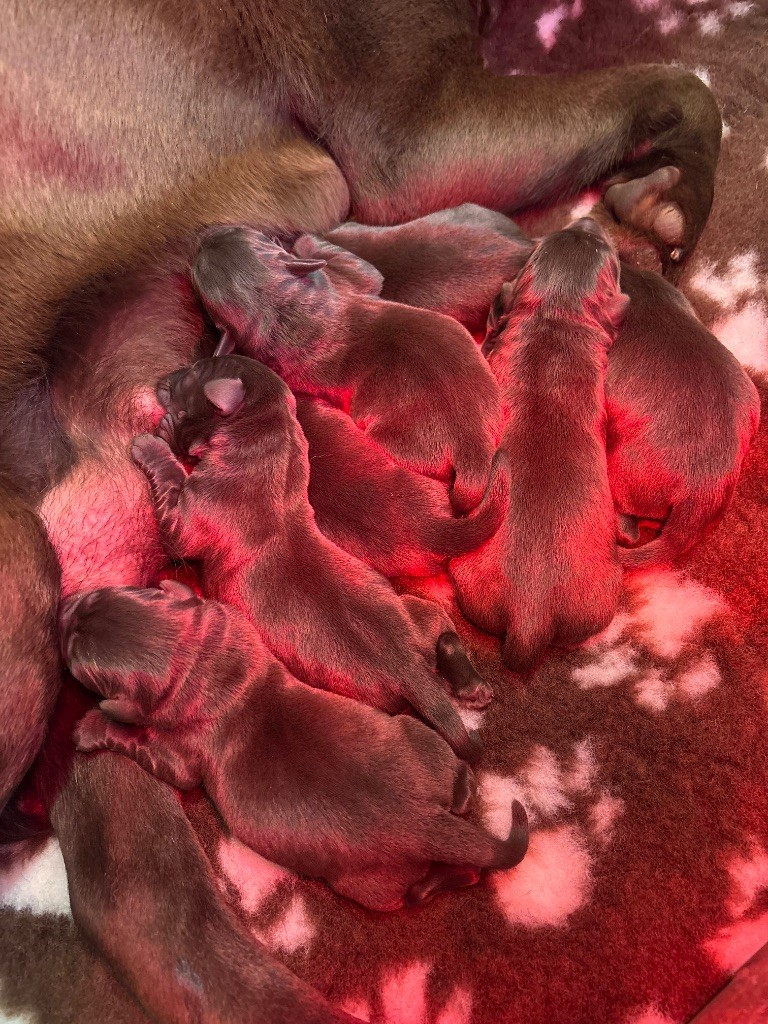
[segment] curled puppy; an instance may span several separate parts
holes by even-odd
[[[327,233],[325,239],[364,260],[382,274],[381,298],[449,315],[460,322],[474,335],[484,335],[489,310],[503,282],[515,280],[531,253],[535,244],[524,235],[513,221],[501,213],[468,203],[395,226],[375,227],[349,222]],[[306,235],[297,239],[293,250],[300,256],[327,256],[313,237]],[[328,268],[332,274],[353,276],[354,268],[328,252]]]
[[[509,667],[520,671],[530,668],[549,644],[577,644],[605,627],[615,614],[622,574],[616,555],[616,528],[605,454],[605,376],[609,351],[628,301],[619,290],[619,263],[614,251],[594,221],[586,219],[541,241],[517,282],[501,292],[498,333],[487,338],[488,360],[500,384],[506,423],[502,446],[509,458],[515,484],[506,521],[495,536],[478,551],[451,562],[450,571],[462,611],[480,628],[503,637],[502,658]]]
[[[370,288],[338,287],[324,271],[325,261],[299,259],[251,227],[222,227],[205,233],[191,273],[195,287],[212,320],[233,339],[238,350],[266,362],[296,391],[322,397],[346,411],[356,423],[400,465],[449,484],[451,504],[456,512],[464,515],[479,504],[487,489],[501,428],[498,387],[468,332],[450,318],[380,299]],[[366,276],[379,280],[372,268],[362,265]]]
[[[445,888],[476,883],[483,868],[511,868],[523,858],[528,844],[527,820],[521,804],[513,802],[513,829],[504,841],[459,816],[469,810],[476,787],[473,774],[440,737],[413,717],[388,715],[344,697],[318,691],[296,680],[266,649],[247,620],[232,607],[200,599],[181,584],[170,583],[158,590],[107,588],[72,597],[61,607],[62,645],[72,675],[104,699],[80,721],[74,736],[79,750],[109,749],[128,755],[157,777],[183,790],[203,785],[233,835],[268,859],[307,876],[324,879],[338,892],[373,910],[393,910]],[[440,884],[429,883],[439,869]]]
[[[457,668],[456,695],[474,704],[487,705],[493,693],[474,673],[474,684],[466,685],[466,655],[450,658],[444,683],[435,672],[442,645],[456,642],[452,624],[437,608],[427,630],[384,578],[328,540],[318,529],[307,495],[309,470],[306,440],[295,417],[295,399],[282,380],[266,367],[245,357],[228,355],[200,361],[165,378],[158,387],[158,397],[168,411],[157,430],[160,436],[142,435],[134,441],[133,456],[148,476],[158,521],[174,556],[200,561],[205,592],[236,607],[248,616],[265,644],[300,680],[396,714],[409,704],[446,739],[459,756],[471,761],[480,756],[479,740],[469,735],[443,688],[452,682],[451,667]],[[189,476],[178,458],[198,460]]]
[[[505,456],[497,452],[491,483],[480,505],[465,517],[453,516],[445,487],[437,481],[412,472],[394,463],[383,449],[373,443],[344,413],[312,397],[297,397],[297,418],[309,444],[309,497],[319,528],[330,540],[389,578],[431,576],[443,570],[448,559],[473,551],[492,536],[502,522],[509,502],[509,476]]]
[[[657,274],[622,266],[622,289],[631,297],[630,311],[610,353],[606,391],[608,414],[607,448],[609,478],[620,526],[619,560],[628,568],[670,563],[694,546],[719,521],[728,506],[740,474],[742,463],[759,424],[759,399],[756,388],[734,356],[699,320],[681,293]],[[659,537],[639,546],[630,546],[639,540],[638,519],[662,521]]]

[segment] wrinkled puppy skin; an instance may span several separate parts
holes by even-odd
[[[308,442],[310,467],[309,497],[319,528],[330,540],[389,578],[431,576],[443,571],[449,559],[470,552],[489,539],[501,525],[508,505],[510,485],[508,467],[504,453],[496,453],[490,485],[479,506],[465,517],[454,516],[444,484],[399,466],[341,411],[314,397],[297,397],[297,417]]]
[[[510,868],[519,862],[527,850],[528,832],[524,808],[514,801],[512,831],[503,841],[460,816],[470,810],[476,784],[471,770],[434,731],[410,716],[391,716],[353,700],[314,689],[296,680],[264,647],[250,623],[235,608],[199,598],[178,582],[157,589],[107,588],[71,597],[61,609],[62,643],[72,675],[104,699],[76,726],[75,739],[80,751],[108,749],[127,755],[158,778],[183,790],[203,784],[232,834],[265,857],[300,874],[324,879],[338,892],[371,909],[384,911],[421,901],[441,890],[476,883],[483,868]]]
[[[462,611],[480,628],[503,637],[502,657],[506,665],[521,672],[531,667],[550,644],[577,644],[607,626],[615,611],[622,576],[616,553],[616,522],[608,480],[605,446],[605,378],[608,354],[629,301],[619,290],[619,263],[614,251],[595,221],[586,219],[541,241],[517,282],[503,289],[491,316],[484,349],[502,390],[506,423],[502,446],[509,458],[514,485],[507,519],[497,534],[477,552],[452,561],[450,570]]]
[[[158,427],[158,436],[142,435],[134,441],[133,456],[147,475],[158,520],[173,556],[200,561],[205,593],[237,607],[250,618],[265,645],[302,681],[364,702],[393,714],[410,705],[446,739],[459,756],[471,761],[480,755],[479,739],[470,737],[445,692],[452,681],[435,673],[439,642],[444,633],[455,635],[450,621],[441,613],[429,620],[429,629],[418,623],[385,579],[332,543],[319,531],[307,495],[309,468],[306,440],[295,417],[295,398],[281,379],[266,367],[246,357],[229,355],[202,360],[165,378],[158,387],[159,400],[169,410]],[[491,689],[483,685],[470,700],[484,704],[491,699]],[[189,476],[179,457],[198,461]]]
[[[302,259],[250,227],[224,227],[210,230],[203,238],[192,271],[193,283],[212,321],[231,337],[237,349],[268,364],[296,391],[322,397],[343,409],[368,436],[404,467],[447,483],[454,511],[464,515],[479,504],[487,490],[501,429],[498,387],[467,331],[450,318],[383,300],[373,293],[379,282],[372,268],[363,264],[358,277],[368,283],[356,289],[325,272],[326,257],[350,263],[352,256],[318,240],[324,250],[323,258]]]

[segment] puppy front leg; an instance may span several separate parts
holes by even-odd
[[[273,1024],[355,1024],[352,1017],[334,1010],[311,988],[275,962],[223,904],[212,873],[174,792],[127,758],[106,752],[94,757],[76,755],[70,774],[52,809],[51,819],[65,860],[73,917],[150,1017],[159,1024],[243,1024],[266,1020]]]
[[[134,460],[146,475],[158,523],[170,548],[176,553],[180,554],[182,526],[178,506],[188,474],[165,440],[149,434],[142,434],[135,438],[132,444],[131,453]]]

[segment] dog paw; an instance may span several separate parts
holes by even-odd
[[[681,172],[676,166],[664,166],[645,176],[612,184],[606,189],[603,199],[606,207],[618,222],[634,229],[642,235],[651,238],[663,254],[663,263],[679,263],[685,254],[684,247],[686,232],[685,216],[681,208],[669,194],[681,181]]]
[[[160,459],[166,459],[170,453],[169,444],[165,438],[148,434],[141,434],[134,438],[131,445],[131,454],[135,463],[142,468],[156,464]]]

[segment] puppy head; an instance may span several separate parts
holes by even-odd
[[[591,218],[582,218],[564,230],[550,234],[539,242],[513,287],[503,289],[490,315],[498,320],[515,306],[527,304],[555,313],[585,314],[598,322],[613,337],[626,315],[630,298],[620,292],[620,264],[614,246],[598,223]]]
[[[179,583],[166,582],[157,590],[128,587],[110,587],[74,595],[62,603],[59,615],[60,640],[63,658],[75,678],[85,686],[105,698],[101,706],[111,717],[121,721],[141,724],[148,719],[160,699],[172,691],[176,677],[188,667],[188,657],[178,657],[180,648],[188,655],[190,629],[194,631],[196,610],[204,603],[190,589]]]
[[[295,398],[279,377],[262,364],[243,356],[225,355],[200,360],[192,366],[180,369],[162,379],[157,386],[158,399],[167,412],[156,431],[180,457],[198,457],[209,443],[212,436],[225,424],[231,424],[247,413],[249,424],[256,419],[266,423],[276,415],[280,418],[295,415]]]
[[[296,311],[309,291],[328,289],[328,279],[321,273],[326,261],[321,258],[305,258],[287,251],[282,245],[255,229],[245,226],[222,226],[210,229],[203,234],[191,272],[192,282],[209,315],[220,329],[232,332],[235,337],[269,340],[279,328],[281,320]]]

